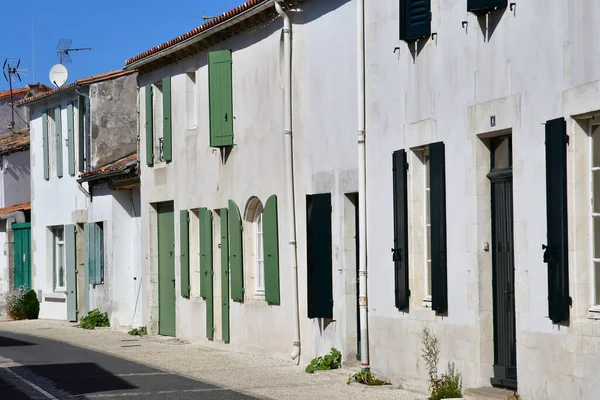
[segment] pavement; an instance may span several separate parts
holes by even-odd
[[[42,320],[25,321],[0,321],[0,399],[14,400],[29,399],[92,399],[96,398],[117,399],[253,399],[383,399],[424,399],[425,394],[402,389],[397,385],[371,387],[355,383],[347,384],[349,374],[358,370],[346,368],[309,374],[304,372],[304,365],[297,366],[294,362],[271,358],[262,354],[244,353],[156,336],[134,337],[125,332],[104,328],[85,330],[78,328],[72,323]]]

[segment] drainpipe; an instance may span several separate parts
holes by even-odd
[[[366,228],[366,161],[365,142],[366,138],[365,127],[365,49],[364,18],[364,0],[357,0],[357,83],[358,105],[358,169],[359,191],[358,199],[359,215],[359,321],[361,337],[361,367],[364,371],[369,370],[368,322],[367,279]]]
[[[284,109],[284,127],[286,162],[287,200],[287,208],[289,227],[290,264],[292,280],[293,332],[294,336],[293,341],[293,350],[291,354],[292,359],[296,359],[299,365],[300,345],[299,310],[298,293],[297,258],[296,235],[295,207],[294,186],[293,163],[292,124],[292,95],[291,88],[292,84],[291,45],[291,24],[289,16],[284,12],[280,4],[280,0],[275,0],[275,7],[278,14],[283,18],[284,22],[283,32],[284,38]]]

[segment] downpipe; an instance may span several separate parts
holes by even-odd
[[[364,22],[364,14],[365,0],[357,0],[357,87],[358,109],[358,169],[359,191],[358,197],[359,219],[359,322],[361,337],[361,370],[366,371],[370,370],[369,359],[368,320],[367,277],[366,218],[366,153],[365,148],[366,144],[365,103],[365,45]]]
[[[296,360],[298,365],[300,360],[300,338],[299,315],[298,285],[296,231],[294,186],[293,160],[292,125],[292,95],[291,88],[292,84],[291,43],[291,36],[292,32],[290,18],[283,10],[280,4],[280,0],[275,0],[274,4],[277,12],[284,20],[283,34],[284,42],[284,127],[286,161],[287,203],[287,210],[289,225],[289,242],[290,264],[292,283],[293,328],[293,349],[291,353],[291,357]]]

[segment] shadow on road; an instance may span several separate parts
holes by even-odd
[[[35,344],[33,343],[24,341],[10,338],[4,336],[0,336],[0,347],[4,347],[25,346],[30,346]]]

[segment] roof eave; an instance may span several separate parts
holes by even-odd
[[[273,6],[274,0],[267,0],[225,21],[181,42],[170,47],[136,61],[124,67],[123,70],[139,69],[164,57],[177,52],[189,46],[199,42],[219,32],[256,15]]]

